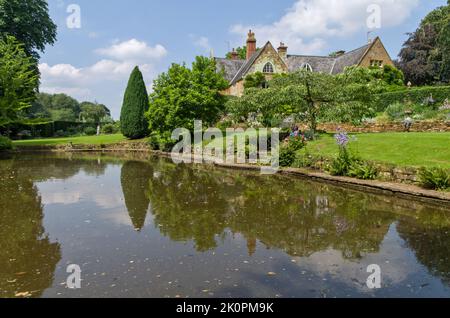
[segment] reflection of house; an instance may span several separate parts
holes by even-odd
[[[225,95],[242,96],[244,89],[243,83],[246,76],[258,72],[263,72],[268,80],[275,74],[294,72],[301,69],[306,69],[310,71],[334,74],[342,73],[346,67],[357,65],[365,67],[373,66],[394,65],[392,60],[379,37],[364,46],[349,52],[340,51],[332,56],[314,56],[292,55],[287,55],[288,47],[282,42],[277,51],[270,42],[266,43],[263,48],[257,50],[255,35],[251,30],[248,35],[247,44],[247,60],[239,59],[238,55],[234,50],[231,54],[231,59],[220,58],[216,58],[217,67],[218,71],[224,71],[226,79],[230,82],[230,87],[225,91]]]

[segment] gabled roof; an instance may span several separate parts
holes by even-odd
[[[375,44],[376,42],[381,41],[378,37],[369,44],[368,44],[337,57],[297,55],[288,55],[285,63],[289,72],[294,72],[302,68],[305,64],[309,64],[312,68],[314,72],[319,72],[331,74],[338,74],[344,72],[345,68],[350,66],[359,65],[366,55]],[[225,78],[233,85],[242,79],[262,53],[269,46],[273,47],[271,43],[267,42],[264,47],[256,51],[248,61],[244,60],[232,60],[220,58],[216,58],[217,67],[218,71],[225,70]]]
[[[243,77],[249,70],[254,63],[260,56],[263,51],[272,43],[268,42],[263,46],[265,47],[262,48],[257,50],[251,57],[241,68],[236,74],[232,80],[231,80],[230,84],[233,85],[243,78]]]
[[[223,71],[224,71],[224,75],[225,79],[231,82],[234,77],[246,62],[246,60],[233,60],[225,58],[215,58],[217,71],[219,73]]]
[[[344,72],[344,68],[355,65],[359,65],[361,61],[366,54],[376,41],[375,39],[371,44],[368,44],[364,46],[354,50],[346,53],[336,58],[335,59],[335,64],[332,70],[331,74],[338,74]]]

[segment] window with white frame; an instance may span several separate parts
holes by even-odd
[[[308,63],[304,63],[301,67],[302,70],[305,70],[309,72],[313,72],[313,70],[312,66]]]
[[[263,73],[274,73],[274,69],[273,65],[269,62],[267,63],[266,63],[263,69]]]

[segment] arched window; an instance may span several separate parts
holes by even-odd
[[[266,63],[263,69],[263,73],[274,73],[274,69],[272,64],[269,62],[267,63]]]
[[[304,63],[301,67],[302,70],[307,70],[305,71],[313,72],[313,70],[312,66],[308,63]]]

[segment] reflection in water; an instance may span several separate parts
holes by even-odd
[[[91,284],[100,286],[98,291],[85,289],[81,295],[94,296],[117,284],[122,278],[124,286],[128,286],[131,279],[146,279],[148,271],[166,270],[170,276],[181,274],[190,286],[196,285],[200,276],[208,274],[217,277],[242,262],[236,249],[243,240],[247,258],[255,262],[247,276],[239,278],[255,282],[250,291],[229,289],[222,295],[271,295],[257,293],[258,289],[280,288],[288,295],[303,296],[306,291],[294,283],[299,279],[299,268],[292,268],[292,259],[329,271],[332,266],[342,266],[343,272],[351,272],[354,265],[359,269],[368,258],[373,263],[384,263],[386,259],[386,244],[397,253],[411,250],[416,257],[412,260],[399,254],[401,266],[412,267],[411,272],[418,272],[414,267],[420,261],[429,271],[419,277],[430,281],[429,273],[438,278],[446,287],[450,286],[450,211],[443,207],[432,206],[392,197],[359,192],[325,184],[280,176],[263,176],[249,172],[216,169],[210,166],[196,166],[176,165],[167,160],[153,158],[140,160],[135,156],[125,159],[96,154],[74,155],[34,155],[0,161],[0,177],[3,191],[0,191],[0,236],[2,248],[0,252],[0,297],[11,297],[19,292],[30,291],[33,296],[41,296],[44,289],[55,288],[54,275],[58,262],[63,262],[61,254],[68,254],[87,264],[98,262],[103,258],[108,260],[99,271],[106,275],[109,270],[116,273],[113,281],[104,282],[94,272]],[[41,196],[53,194],[41,187],[38,194],[37,181],[41,186],[59,179],[68,190],[61,195],[70,195],[70,188],[85,187],[93,178],[100,178],[106,189],[122,189],[123,201],[120,206],[102,207],[87,197],[70,203],[66,210],[81,215],[73,219],[48,212],[50,207],[61,213],[58,205],[42,206]],[[128,277],[121,266],[129,264],[131,256],[139,258],[144,263],[153,259],[155,263],[139,275]],[[287,273],[285,277],[268,281],[262,278],[269,270],[263,264],[273,257]],[[135,231],[105,222],[106,217],[119,212],[122,217],[126,211]],[[43,226],[43,218],[54,221],[55,215],[59,216],[50,233],[59,243],[52,243]],[[164,296],[167,288],[151,279],[152,295]],[[342,283],[336,279],[327,286],[338,295]],[[133,285],[137,295],[147,295],[145,284]],[[67,233],[68,223],[79,232]],[[352,286],[346,293],[359,295]],[[405,273],[403,280],[418,278]],[[118,294],[134,289],[125,287]],[[228,253],[234,255],[231,261],[226,257]],[[198,296],[201,291],[189,291]],[[91,191],[101,193],[94,186]],[[67,244],[75,240],[78,245]],[[192,257],[191,262],[186,261],[186,257]],[[189,247],[191,242],[196,254]]]
[[[1,244],[0,259],[0,297],[13,297],[17,294],[24,293],[37,297],[47,288],[53,284],[53,273],[57,264],[61,257],[60,247],[58,243],[51,243],[48,238],[42,225],[43,217],[43,210],[40,197],[33,183],[32,177],[16,166],[13,160],[1,161],[0,170],[0,183],[2,187],[0,193],[0,240]]]
[[[228,227],[233,232],[242,234],[248,239],[249,255],[254,254],[255,240],[263,242],[266,247],[280,249],[293,256],[308,256],[316,252],[332,248],[342,251],[344,258],[359,258],[362,253],[377,251],[390,225],[396,217],[392,214],[378,212],[371,207],[376,205],[376,198],[359,193],[336,189],[332,191],[326,185],[298,182],[288,178],[264,177],[230,172],[226,174],[221,171],[204,169],[195,170],[181,166],[176,166],[161,160],[154,168],[156,172],[154,177],[150,179],[149,194],[156,223],[160,225],[161,231],[175,240],[180,241],[194,240],[199,252],[215,248],[217,244],[215,238],[222,235]]]
[[[128,161],[123,164],[121,172],[121,184],[126,206],[132,223],[137,231],[141,231],[144,226],[150,201],[146,193],[147,187],[152,174],[151,166],[146,163],[137,161]]]

